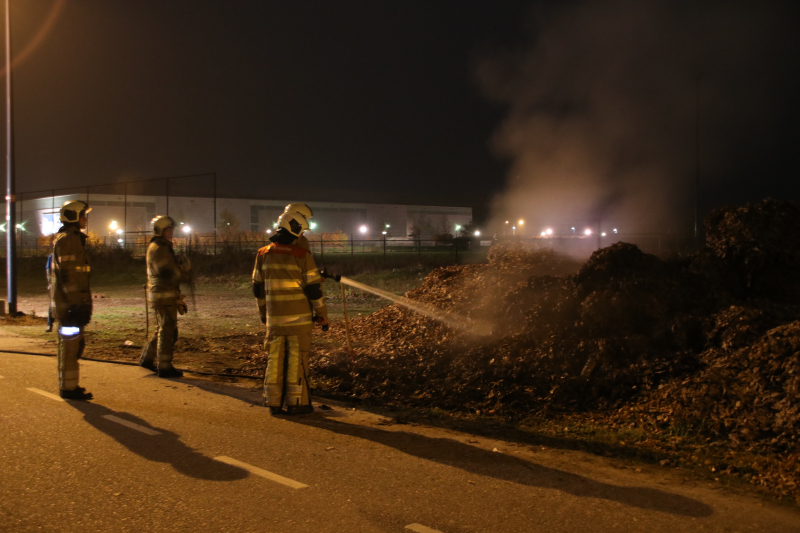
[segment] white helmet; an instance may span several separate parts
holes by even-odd
[[[285,213],[280,216],[278,220],[278,227],[283,228],[290,232],[294,236],[298,237],[305,231],[309,231],[309,226],[305,217],[298,213],[294,212],[295,213]]]
[[[310,207],[303,203],[291,203],[286,206],[284,213],[286,214],[291,213],[297,213],[303,216],[307,220],[313,217],[313,213]]]
[[[62,206],[60,212],[60,221],[64,223],[74,223],[79,222],[82,214],[88,214],[91,210],[87,203],[79,200],[73,200],[71,201],[66,201]]]
[[[171,217],[161,215],[163,216],[158,216],[152,219],[151,223],[153,232],[156,236],[161,236],[163,233],[163,231],[171,227],[175,227],[176,225],[175,221]]]

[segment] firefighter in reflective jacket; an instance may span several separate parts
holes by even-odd
[[[307,204],[301,203],[290,203],[285,207],[284,215],[296,213],[301,215],[307,221],[313,217],[313,212]],[[306,250],[310,250],[310,244],[305,235],[301,234],[297,241],[296,245]]]
[[[180,284],[187,276],[190,268],[188,257],[177,258],[172,247],[172,237],[176,225],[174,220],[167,216],[157,216],[152,221],[152,227],[155,235],[151,240],[146,253],[146,260],[148,281],[147,288],[150,304],[157,318],[156,332],[143,349],[139,365],[158,373],[158,377],[167,378],[180,377],[184,374],[173,366],[173,357],[174,345],[178,337],[178,314],[186,314],[187,306],[180,291]]]
[[[264,381],[264,392],[265,404],[273,414],[285,413],[281,408],[286,405],[286,414],[305,414],[313,411],[308,382],[308,359],[311,346],[311,334],[315,323],[321,326],[328,326],[326,302],[321,287],[322,279],[310,252],[298,246],[298,239],[308,227],[306,218],[297,213],[286,213],[279,218],[279,229],[271,239],[272,243],[258,251],[253,274],[253,293],[257,300],[261,319],[267,326],[267,339],[265,346],[268,350],[268,358]]]
[[[58,322],[58,373],[60,394],[62,398],[74,400],[90,400],[94,396],[79,385],[79,361],[85,347],[84,328],[90,321],[92,312],[92,297],[90,289],[90,267],[89,260],[85,252],[85,244],[87,237],[81,230],[87,227],[90,208],[84,201],[66,201],[60,211],[61,226],[54,241],[51,284],[51,305]]]

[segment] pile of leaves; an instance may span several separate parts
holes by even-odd
[[[614,425],[636,426],[654,434],[690,436],[717,443],[761,466],[748,467],[749,480],[785,495],[800,496],[800,441],[800,310],[800,209],[794,204],[769,200],[744,207],[716,209],[706,220],[707,246],[694,256],[665,260],[643,253],[634,245],[621,242],[598,251],[576,272],[568,259],[518,243],[504,243],[491,249],[488,264],[440,268],[406,296],[440,309],[463,326],[455,329],[394,304],[351,323],[358,346],[355,366],[342,348],[321,353],[313,367],[319,386],[331,392],[382,402],[502,415],[515,419],[584,415]],[[486,324],[491,325],[491,336],[469,335]]]

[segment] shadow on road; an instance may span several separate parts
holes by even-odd
[[[711,507],[694,499],[652,488],[618,486],[596,481],[580,475],[544,466],[509,455],[487,451],[449,438],[435,438],[403,431],[391,431],[351,424],[314,415],[296,418],[286,417],[290,421],[343,435],[369,440],[398,450],[404,453],[464,470],[475,474],[535,487],[558,490],[576,496],[604,499],[635,507],[677,515],[696,517],[710,516],[713,512]]]
[[[190,378],[181,379],[180,382],[192,387],[195,387],[207,392],[218,395],[227,396],[246,403],[260,406],[263,400],[261,385],[259,381],[253,380],[252,385],[246,388],[222,381],[213,381],[193,379]],[[248,386],[251,383],[247,382]]]
[[[82,412],[87,423],[113,438],[132,452],[150,461],[168,463],[177,471],[187,476],[199,479],[218,481],[232,481],[250,476],[248,472],[240,468],[213,460],[192,449],[180,441],[179,435],[164,429],[152,426],[144,420],[125,412],[116,412],[96,403],[84,402],[68,402],[70,406]],[[148,435],[105,418],[106,415],[111,415],[159,432],[159,435]]]

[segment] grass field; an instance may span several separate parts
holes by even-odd
[[[216,257],[193,257],[192,262],[199,274],[194,302],[187,296],[190,312],[179,318],[179,339],[175,353],[175,366],[210,372],[261,374],[263,361],[262,348],[265,329],[260,322],[250,282],[253,259],[251,254],[230,254]],[[86,356],[105,359],[136,361],[145,342],[146,321],[143,285],[146,281],[144,259],[112,255],[93,258],[92,288],[94,307],[93,319],[86,330],[87,341]],[[333,272],[345,274],[361,282],[400,295],[420,284],[428,273],[451,257],[423,256],[423,261],[410,260],[408,255],[384,258],[328,254],[325,265]],[[23,318],[0,321],[3,327],[22,335],[51,341],[55,353],[56,334],[44,332],[49,300],[46,284],[43,258],[22,258],[18,273],[18,310],[28,315]],[[352,316],[372,313],[390,302],[347,287],[348,312]],[[343,316],[340,284],[327,280],[324,284],[331,319],[335,322]],[[324,333],[316,329],[315,343],[320,346],[330,342]],[[150,335],[154,330],[154,317],[150,311]],[[462,254],[461,260],[470,260]]]

